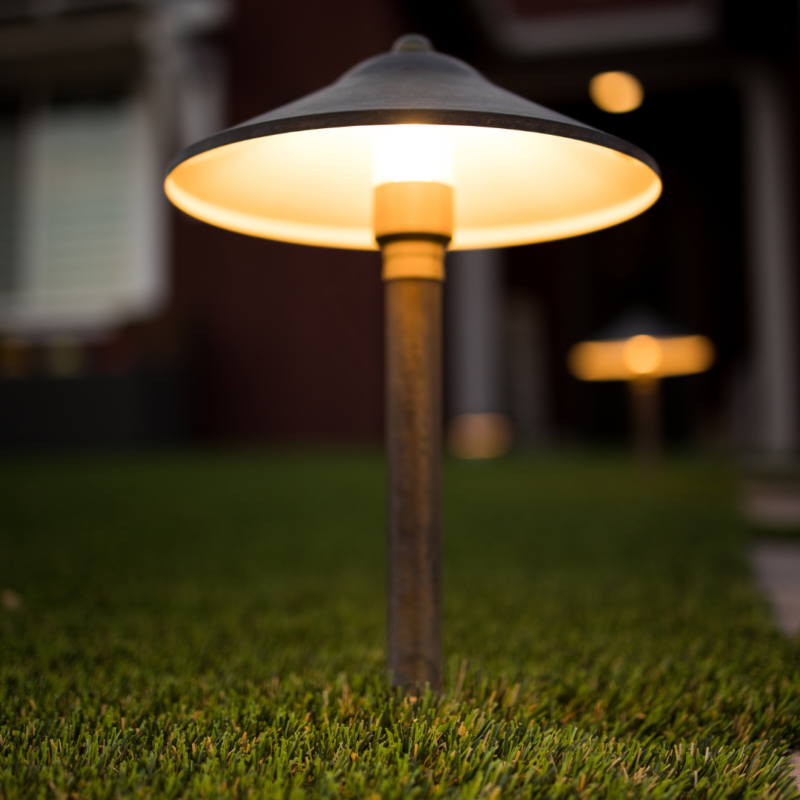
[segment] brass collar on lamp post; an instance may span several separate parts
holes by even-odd
[[[462,61],[433,51],[426,38],[412,35],[398,40],[392,51],[361,63],[329,87],[190,146],[172,161],[164,188],[172,202],[187,213],[220,227],[256,236],[304,244],[382,251],[386,306],[389,598],[388,629],[390,671],[395,685],[439,687],[441,680],[441,555],[440,530],[441,376],[441,289],[446,249],[491,248],[563,238],[615,225],[645,210],[660,196],[661,184],[656,163],[637,147],[498,88]]]
[[[715,355],[713,345],[709,339],[700,335],[684,335],[651,313],[644,311],[631,311],[610,325],[591,340],[576,344],[568,353],[568,366],[573,376],[586,381],[626,381],[629,388],[634,448],[637,462],[644,470],[652,469],[659,461],[661,448],[660,379],[704,372],[712,365]]]

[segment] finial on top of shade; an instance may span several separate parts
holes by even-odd
[[[429,39],[422,35],[413,33],[401,36],[395,41],[392,47],[392,52],[434,51],[434,47]]]

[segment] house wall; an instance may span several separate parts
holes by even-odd
[[[189,373],[191,377],[192,430],[203,439],[240,441],[321,440],[378,441],[383,425],[382,369],[382,291],[378,254],[297,246],[249,238],[202,225],[174,210],[174,306],[187,329]],[[405,29],[400,11],[382,0],[351,0],[266,3],[261,0],[238,0],[230,26],[220,42],[229,68],[229,121],[232,125],[330,84],[359,61],[386,50]]]

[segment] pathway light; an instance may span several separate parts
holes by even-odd
[[[360,63],[331,86],[190,146],[173,160],[164,186],[171,201],[186,213],[229,230],[301,244],[382,251],[385,284],[389,549],[389,665],[395,685],[441,685],[441,561],[440,522],[441,384],[441,304],[445,250],[500,247],[562,238],[604,228],[638,215],[658,199],[662,186],[655,161],[637,147],[500,89],[462,61],[433,51],[424,36],[401,37],[390,52]]]
[[[635,453],[641,466],[648,468],[657,463],[660,453],[660,422],[659,383],[662,378],[700,373],[707,370],[713,363],[715,354],[713,345],[709,339],[700,335],[684,335],[649,312],[635,310],[626,314],[591,340],[576,344],[568,353],[568,367],[576,378],[586,381],[627,381],[630,393]]]

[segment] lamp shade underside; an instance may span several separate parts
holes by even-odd
[[[611,226],[641,213],[657,200],[662,187],[655,162],[636,147],[496,87],[463,62],[434,52],[394,52],[364,62],[328,88],[191,146],[174,160],[164,186],[171,201],[188,214],[220,227],[256,236],[306,244],[359,249],[377,249],[373,229],[375,154],[380,151],[389,125],[435,126],[452,160],[449,179],[454,189],[454,231],[451,249],[489,248],[565,238]]]

